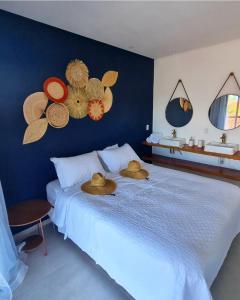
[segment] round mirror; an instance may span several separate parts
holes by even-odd
[[[228,130],[236,128],[240,126],[240,96],[236,95],[232,95],[230,94],[228,95],[224,95],[215,99],[209,109],[209,119],[213,126],[214,126],[219,129],[224,130]]]
[[[189,123],[192,117],[193,113],[192,105],[191,105],[190,101],[184,98],[177,98],[170,100],[166,108],[165,114],[167,119],[168,123],[174,127],[180,127],[184,126]]]

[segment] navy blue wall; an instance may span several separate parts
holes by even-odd
[[[56,177],[54,168],[49,158],[53,156],[70,156],[85,153],[111,144],[129,142],[140,155],[144,150],[141,142],[145,139],[149,132],[145,131],[145,125],[150,123],[150,131],[152,122],[153,86],[153,60],[139,55],[86,38],[9,13],[0,10],[0,175],[6,200],[8,206],[16,202],[33,197],[45,197],[45,185]],[[108,70],[115,70],[119,72],[119,77],[117,83],[113,88],[114,102],[112,108],[100,122],[94,122],[87,117],[81,120],[71,119],[67,127],[60,129],[48,128],[47,132],[41,140],[32,144],[22,145],[23,136],[26,126],[22,111],[23,102],[28,95],[37,91],[42,91],[42,84],[45,79],[51,76],[58,76],[65,81],[65,70],[69,61],[76,58],[83,60],[89,68],[91,77],[101,78],[104,72]]]

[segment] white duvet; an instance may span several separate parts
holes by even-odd
[[[215,180],[147,164],[143,164],[150,174],[149,180],[138,181],[111,174],[107,176],[117,182],[116,196],[92,196],[80,191],[80,185],[75,186],[64,192],[59,188],[55,201],[55,206],[51,218],[65,236],[70,238],[84,251],[91,257],[136,299],[149,300],[207,300],[212,299],[209,289],[215,278],[222,264],[233,239],[240,231],[240,189],[236,186]],[[51,183],[47,186],[47,192],[50,188]]]

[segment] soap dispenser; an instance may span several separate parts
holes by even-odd
[[[190,137],[188,144],[191,148],[192,147],[194,146],[194,141],[193,137]]]

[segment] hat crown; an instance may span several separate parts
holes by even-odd
[[[127,170],[131,172],[138,172],[141,168],[141,166],[139,162],[135,160],[133,160],[128,163],[128,167]]]
[[[100,187],[105,186],[106,182],[105,178],[102,173],[94,173],[91,180],[91,186],[97,186],[95,187],[99,186]]]

